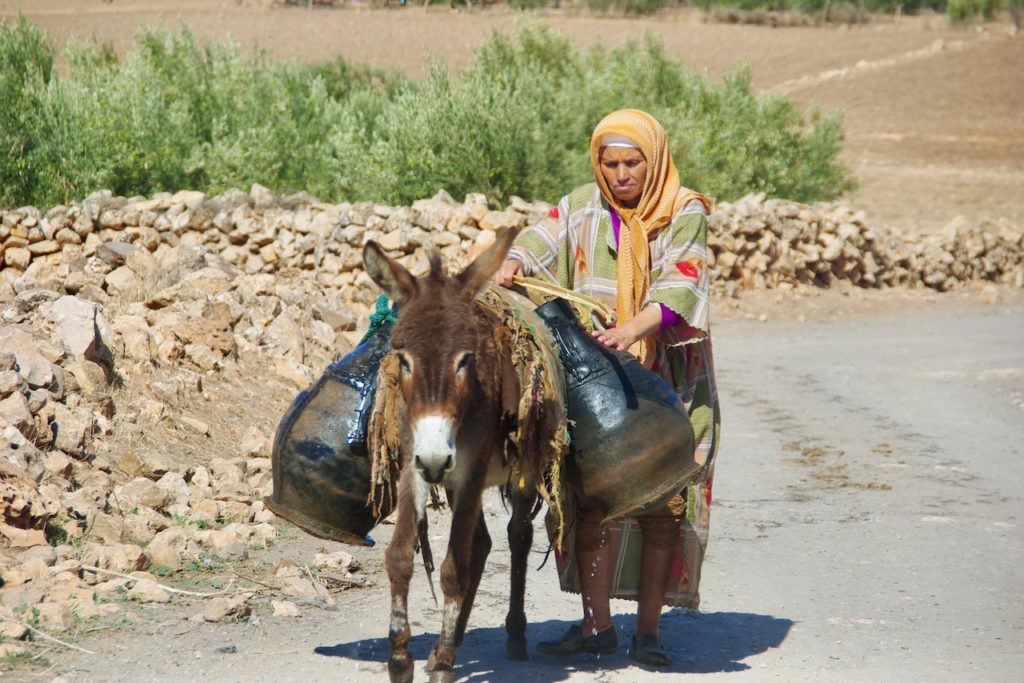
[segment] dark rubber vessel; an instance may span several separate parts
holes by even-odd
[[[571,440],[568,468],[569,481],[586,500],[587,505],[604,513],[606,522],[660,508],[698,473],[699,466],[694,459],[694,435],[687,411],[675,391],[658,375],[644,367],[632,354],[608,349],[592,338],[582,326],[570,305],[564,299],[555,299],[537,308],[537,312],[552,331],[566,375],[566,398]]]
[[[382,358],[389,350],[393,325],[386,321],[375,333],[349,354],[329,366],[315,384],[298,395],[283,417],[276,433],[272,454],[273,494],[264,501],[273,512],[315,536],[351,544],[374,545],[368,533],[390,510],[381,508],[379,517],[367,503],[371,487],[371,464],[366,445],[367,425],[375,394],[377,372]]]

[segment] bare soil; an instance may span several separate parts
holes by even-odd
[[[43,27],[59,45],[70,38],[111,41],[118,50],[128,49],[138,28],[157,23],[184,24],[200,34],[261,46],[277,57],[305,63],[342,54],[348,59],[422,76],[430,59],[440,59],[456,70],[471,62],[473,50],[494,31],[508,32],[528,17],[541,17],[581,46],[595,44],[612,46],[650,31],[660,36],[670,54],[717,79],[742,61],[752,63],[757,88],[792,94],[807,110],[843,111],[847,136],[843,155],[860,187],[847,199],[883,224],[909,229],[937,230],[959,214],[973,222],[1000,217],[1024,223],[1024,81],[1024,36],[1013,35],[1009,21],[951,28],[942,16],[878,18],[868,25],[789,28],[705,23],[699,13],[680,11],[637,20],[560,12],[518,13],[500,9],[468,11],[445,7],[380,9],[273,7],[272,3],[241,0],[32,0],[0,0],[0,19],[11,19],[20,11]]]

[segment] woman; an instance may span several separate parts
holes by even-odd
[[[644,664],[667,667],[671,662],[659,639],[658,629],[662,604],[697,608],[699,576],[705,546],[718,427],[718,413],[709,330],[709,296],[706,236],[710,200],[681,186],[662,126],[646,112],[628,109],[611,113],[598,124],[592,136],[590,154],[596,182],[578,188],[562,199],[546,221],[521,234],[495,279],[509,287],[515,275],[542,276],[562,286],[603,300],[615,308],[618,326],[594,333],[597,340],[609,347],[630,351],[677,389],[690,414],[696,436],[696,461],[703,465],[699,478],[660,510],[637,519],[614,523],[612,531],[601,527],[602,515],[581,505],[576,517],[574,548],[578,582],[584,609],[582,624],[572,626],[561,640],[540,643],[538,649],[545,654],[612,653],[618,646],[610,611],[609,596],[636,599],[639,605],[630,656]],[[639,527],[642,538],[638,552],[628,541],[630,530]],[[622,580],[630,563],[638,567],[631,580]],[[616,586],[612,586],[611,567],[616,567]]]

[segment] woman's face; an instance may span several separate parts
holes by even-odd
[[[615,199],[624,206],[634,208],[638,203],[644,187],[647,173],[647,162],[640,150],[634,148],[620,147],[603,147],[600,152],[600,170]]]

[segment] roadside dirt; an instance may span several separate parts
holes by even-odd
[[[987,217],[1024,221],[1024,73],[1024,36],[1011,35],[1009,22],[951,28],[942,16],[904,17],[898,24],[885,17],[859,27],[779,28],[704,23],[698,13],[680,12],[639,19],[609,18],[559,12],[538,12],[533,16],[499,9],[467,12],[443,7],[397,7],[381,10],[269,7],[270,3],[239,0],[179,0],[157,3],[150,0],[36,0],[32,2],[0,0],[0,19],[11,19],[20,11],[43,27],[59,45],[71,38],[111,41],[119,51],[129,47],[138,28],[156,23],[184,24],[200,34],[262,46],[275,56],[301,62],[326,59],[340,53],[349,59],[422,76],[430,59],[440,59],[456,70],[469,63],[474,49],[494,31],[508,32],[529,16],[541,17],[580,45],[613,45],[650,31],[660,36],[670,54],[717,79],[741,61],[751,62],[758,89],[791,93],[802,106],[843,111],[847,136],[844,155],[860,187],[847,201],[868,211],[873,220],[904,229],[937,230],[960,214],[973,223]]]

